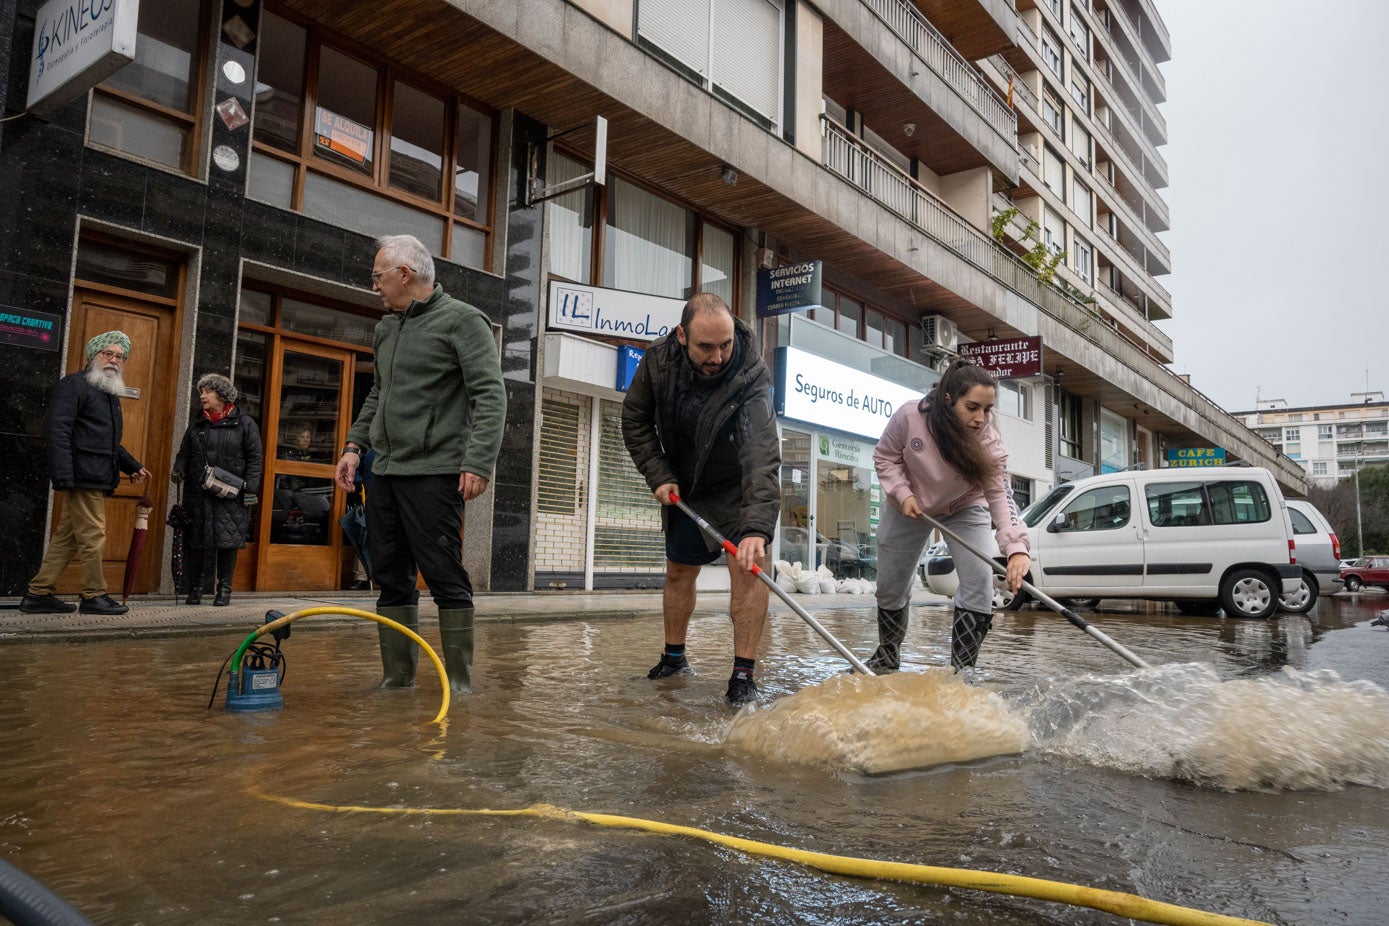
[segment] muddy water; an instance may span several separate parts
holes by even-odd
[[[643,678],[659,646],[660,619],[480,625],[476,693],[455,706],[444,734],[429,726],[439,698],[426,668],[416,692],[378,694],[374,629],[295,631],[282,713],[244,717],[203,710],[217,665],[235,646],[237,637],[81,645],[0,645],[0,855],[34,873],[99,923],[647,923],[802,922],[1121,923],[1095,911],[963,891],[840,878],[695,842],[551,820],[343,815],[291,808],[254,797],[255,790],[321,803],[389,807],[522,807],[535,803],[652,818],[818,851],[1012,873],[1075,882],[1278,923],[1381,923],[1389,834],[1382,689],[1389,686],[1389,634],[1367,623],[1389,598],[1377,592],[1320,603],[1315,614],[1260,623],[1184,618],[1140,606],[1087,612],[1102,629],[1160,668],[1143,679],[1093,640],[1044,612],[1000,616],[984,647],[977,687],[953,693],[1026,725],[1022,752],[870,777],[843,763],[791,761],[795,738],[782,751],[748,752],[724,744],[734,714],[721,701],[730,656],[727,618],[696,618],[689,651],[698,675],[652,683]],[[844,662],[786,611],[775,614],[758,670],[766,702],[836,678]],[[945,677],[947,613],[919,608],[907,639],[908,672]],[[825,626],[862,655],[873,648],[870,611],[822,612]]]

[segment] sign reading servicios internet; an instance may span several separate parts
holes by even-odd
[[[679,324],[685,301],[677,299],[585,285],[552,281],[549,290],[549,328],[629,340],[651,341],[673,331]]]
[[[758,270],[756,313],[758,317],[770,317],[809,309],[822,307],[822,261],[815,260],[796,264]]]
[[[1175,468],[1214,467],[1224,466],[1226,462],[1226,452],[1224,448],[1179,448],[1166,450],[1167,467]]]
[[[134,60],[140,0],[50,0],[40,8],[35,20],[35,34],[31,57],[27,109],[51,110],[79,96]]]
[[[782,416],[827,428],[864,436],[875,440],[880,437],[890,417],[900,404],[918,402],[923,394],[908,387],[791,347],[784,347],[777,350],[777,372],[776,411]]]

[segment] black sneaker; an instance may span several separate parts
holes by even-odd
[[[54,594],[42,595],[31,595],[26,592],[21,599],[19,610],[24,613],[35,614],[58,614],[71,613],[77,610],[77,606],[63,601]]]
[[[729,681],[726,697],[731,704],[743,704],[756,700],[758,693],[758,689],[750,675],[742,675],[735,672]]]
[[[672,656],[663,652],[659,663],[648,672],[648,679],[662,679],[678,674],[691,674],[692,670],[683,654],[679,656]]]
[[[118,603],[107,594],[103,594],[89,599],[83,599],[79,607],[79,611],[84,614],[119,615],[127,613],[129,608]]]

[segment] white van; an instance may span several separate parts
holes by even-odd
[[[1296,591],[1303,575],[1295,560],[1292,530],[1285,499],[1270,473],[1263,468],[1231,466],[1215,468],[1176,468],[1119,472],[1084,478],[1058,487],[1022,514],[1030,530],[1032,566],[1028,581],[1054,598],[1138,598],[1173,601],[1185,614],[1210,613],[1222,606],[1228,616],[1267,618],[1277,610],[1282,596]]]

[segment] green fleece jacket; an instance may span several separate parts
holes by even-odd
[[[477,308],[447,296],[437,284],[428,300],[414,302],[402,313],[392,313],[377,324],[374,334],[374,378],[372,388],[346,440],[376,450],[372,473],[389,476],[434,475],[467,471],[491,480],[504,428],[506,397],[496,342],[488,319]]]

